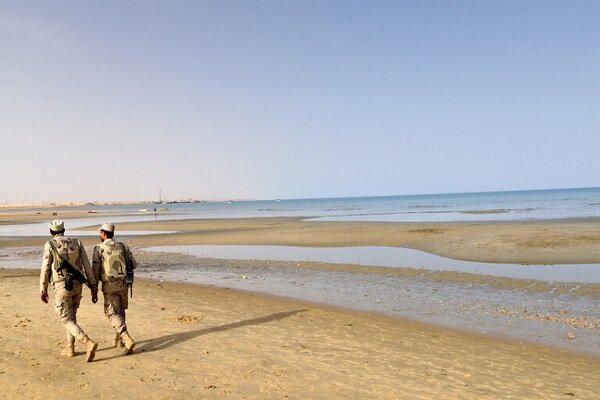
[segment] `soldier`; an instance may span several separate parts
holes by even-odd
[[[94,248],[92,266],[96,280],[101,280],[104,299],[104,311],[115,331],[114,347],[125,347],[124,355],[132,354],[135,343],[128,332],[126,324],[126,310],[128,306],[128,286],[127,277],[129,272],[132,280],[134,270],[137,264],[128,246],[124,243],[113,239],[115,229],[114,225],[105,223],[98,229],[100,238],[102,242]]]
[[[64,222],[60,220],[54,220],[49,223],[50,233],[53,237],[45,244],[40,277],[40,285],[41,299],[44,303],[48,303],[48,286],[51,281],[55,295],[55,310],[67,332],[67,343],[61,354],[67,357],[75,356],[74,345],[76,338],[86,349],[86,361],[90,363],[94,358],[98,344],[91,340],[77,323],[76,316],[82,296],[82,283],[87,283],[91,290],[92,302],[97,303],[97,284],[84,247],[78,239],[64,236]]]

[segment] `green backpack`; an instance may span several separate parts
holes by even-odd
[[[103,243],[100,246],[102,257],[102,278],[103,282],[119,280],[125,280],[127,275],[127,266],[125,245],[114,241],[114,245],[110,245]]]

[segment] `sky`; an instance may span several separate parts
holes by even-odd
[[[0,1],[0,203],[131,201],[157,199],[160,187],[163,199],[265,199],[391,195],[600,186],[600,1],[290,1],[10,1]]]

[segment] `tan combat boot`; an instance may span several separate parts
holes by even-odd
[[[124,354],[127,355],[132,353],[135,346],[135,343],[127,331],[125,331],[121,333],[121,337],[125,348]]]
[[[116,333],[115,336],[114,342],[114,346],[115,348],[119,348],[124,347],[124,345],[120,335]]]
[[[73,357],[75,356],[74,345],[74,338],[67,340],[67,343],[61,352],[61,356],[62,355],[66,357]]]
[[[86,353],[86,362],[90,362],[94,359],[96,350],[98,346],[99,345],[84,334],[79,340],[81,344],[85,347]]]

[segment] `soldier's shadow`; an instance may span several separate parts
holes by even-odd
[[[134,354],[143,352],[147,353],[162,350],[186,341],[206,334],[215,333],[248,326],[257,325],[281,320],[302,312],[309,311],[306,309],[301,309],[290,311],[277,313],[262,317],[240,321],[223,325],[167,335],[155,338],[139,341],[135,349]],[[107,360],[123,356],[120,354],[110,357],[102,358],[102,360]]]

